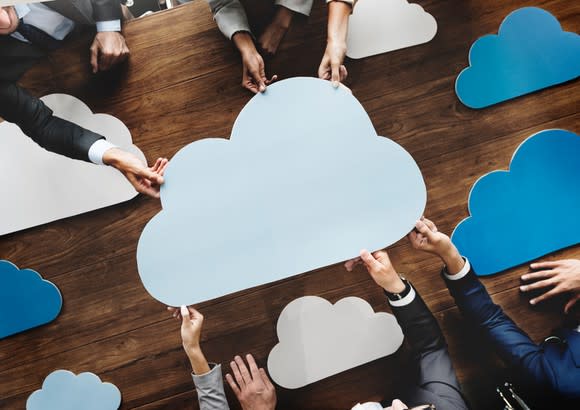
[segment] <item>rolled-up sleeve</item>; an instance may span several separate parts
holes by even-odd
[[[227,400],[223,384],[221,365],[210,363],[211,370],[207,373],[200,375],[191,374],[196,388],[200,410],[229,410],[229,406]]]
[[[313,0],[275,0],[275,5],[282,6],[294,12],[305,15],[305,16],[309,16],[313,5]]]
[[[354,7],[358,0],[326,0],[326,3],[329,3],[333,1],[338,1],[350,4]]]
[[[251,33],[251,31],[245,11],[239,0],[207,0],[214,18],[220,30],[228,39],[232,38],[234,34],[241,31],[245,31]]]

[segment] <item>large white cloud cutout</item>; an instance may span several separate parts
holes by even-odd
[[[123,175],[112,167],[100,166],[77,160],[73,160],[45,150],[24,134],[17,125],[3,121],[0,125],[0,184],[3,194],[0,203],[0,235],[6,234],[120,203],[135,197],[137,193]],[[95,114],[80,100],[72,96],[64,94],[50,94],[41,99],[54,111],[54,115],[78,124],[85,128],[104,136],[111,142],[133,153],[145,161],[144,154],[132,142],[131,134],[127,128],[119,119],[107,114]]]
[[[265,93],[254,96],[240,113],[234,125],[230,140],[213,138],[197,141],[180,150],[170,162],[161,191],[162,211],[147,224],[140,238],[137,253],[138,270],[144,285],[153,297],[170,306],[189,305],[285,278],[358,256],[361,248],[377,250],[396,242],[410,231],[423,212],[426,200],[426,188],[417,164],[403,148],[387,138],[378,137],[364,108],[346,89],[334,89],[329,82],[312,78],[293,78],[273,84]]]
[[[425,43],[433,39],[437,31],[437,23],[434,17],[423,9],[420,5],[403,0],[358,0],[349,21],[347,40],[347,56],[354,59],[362,58],[392,51]]]
[[[26,410],[117,410],[121,403],[121,393],[115,385],[107,382],[102,382],[98,376],[92,373],[87,372],[76,375],[68,370],[57,370],[48,375],[44,381],[41,389],[31,394],[27,400],[26,406]]]
[[[371,306],[364,300],[356,297],[348,297],[340,300],[333,305],[325,299],[314,296],[306,296],[294,300],[285,307],[279,317],[277,327],[279,342],[271,351],[268,358],[268,370],[273,380],[282,387],[296,389],[396,352],[402,344],[404,336],[401,328],[392,314],[381,312],[375,313]]]

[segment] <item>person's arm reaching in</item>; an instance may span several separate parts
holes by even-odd
[[[242,76],[242,86],[254,93],[264,92],[269,84],[278,78],[275,74],[270,80],[266,77],[264,60],[257,50],[254,41],[244,8],[238,0],[207,0],[215,20],[220,30],[228,39],[232,40],[239,51],[242,58],[243,69]]]
[[[567,260],[551,261],[531,263],[530,268],[536,272],[525,274],[520,278],[524,281],[529,282],[519,288],[523,292],[541,289],[546,290],[542,294],[530,300],[530,304],[534,305],[557,295],[568,294],[569,298],[564,308],[565,313],[569,313],[574,306],[580,299],[580,260],[572,259]]]
[[[334,0],[327,0],[328,8],[327,46],[318,71],[319,78],[332,81],[333,85],[337,87],[339,83],[344,81],[348,74],[347,70],[343,63],[347,51],[346,42],[348,27],[348,20],[354,6],[355,0],[349,0],[342,1]]]
[[[93,17],[96,23],[97,33],[90,48],[91,58],[91,64],[93,73],[100,71],[106,71],[127,59],[130,53],[128,46],[124,37],[121,33],[121,24],[122,14],[120,0],[91,0],[93,8]]]
[[[224,389],[221,369],[221,365],[210,365],[207,361],[200,346],[201,332],[204,318],[202,314],[192,307],[187,307],[183,306],[179,309],[173,308],[167,308],[173,312],[173,316],[181,320],[181,331],[182,345],[191,365],[193,379],[197,392],[200,410],[228,410],[229,406],[227,400]]]
[[[128,180],[138,192],[158,198],[160,186],[163,182],[163,174],[168,162],[166,158],[159,158],[153,167],[149,168],[134,155],[120,149],[109,143],[100,135],[71,122],[55,116],[52,111],[39,99],[30,95],[23,89],[14,83],[10,82],[0,81],[0,117],[19,126],[24,133],[46,150],[75,159],[101,164],[111,165],[120,171]]]
[[[276,0],[275,3],[278,7],[272,20],[258,39],[258,43],[263,52],[270,55],[274,55],[291,24],[295,13],[301,14],[307,16],[309,15],[313,4],[313,0]]]
[[[527,334],[516,325],[503,311],[498,305],[494,304],[484,286],[478,279],[467,260],[462,257],[448,236],[438,230],[434,223],[423,217],[416,225],[416,229],[408,235],[413,248],[434,254],[439,257],[445,265],[443,276],[448,287],[459,309],[467,320],[480,328],[497,350],[499,355],[509,364],[519,369],[530,379],[539,386],[546,385],[552,386],[556,376],[550,364],[544,356],[543,349],[534,343]]]

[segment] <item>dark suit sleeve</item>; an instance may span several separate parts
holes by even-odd
[[[13,83],[0,81],[0,117],[19,126],[22,131],[42,147],[50,151],[75,159],[89,161],[88,152],[91,146],[98,140],[104,137],[68,121],[54,116],[52,110],[45,105],[41,100],[30,95],[25,90]]]
[[[122,20],[122,12],[121,7],[120,0],[91,0],[93,8],[93,17],[95,22],[103,21],[116,20]]]
[[[516,325],[503,311],[498,305],[494,304],[485,288],[472,270],[466,276],[458,280],[450,280],[444,277],[451,294],[460,310],[467,320],[480,328],[489,339],[502,359],[512,366],[518,369],[533,382],[545,386],[553,386],[556,375],[554,370],[545,356],[543,349],[534,343],[527,334]]]
[[[411,400],[415,400],[419,397],[432,398],[431,403],[405,403],[409,405],[435,404],[437,408],[454,409],[466,409],[467,405],[464,400],[460,389],[443,334],[436,320],[420,296],[417,294],[410,304],[398,307],[392,305],[392,310],[413,352],[414,357],[418,365],[418,388],[411,392]]]

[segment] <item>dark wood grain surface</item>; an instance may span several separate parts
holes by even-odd
[[[167,315],[165,308],[146,293],[138,277],[135,258],[137,241],[146,222],[160,210],[160,202],[141,197],[123,204],[1,237],[0,256],[22,267],[35,269],[61,289],[64,299],[63,311],[54,323],[0,341],[0,409],[24,409],[26,399],[52,370],[90,371],[117,385],[123,394],[122,409],[198,409],[186,357],[181,348],[177,323]],[[480,176],[495,169],[506,169],[516,147],[528,136],[546,128],[563,128],[579,132],[580,84],[577,80],[477,112],[461,105],[454,92],[454,79],[467,64],[468,47],[481,35],[496,32],[505,15],[519,7],[533,5],[543,7],[557,17],[566,31],[580,30],[580,2],[565,0],[527,1],[523,0],[416,0],[438,19],[439,31],[431,43],[361,60],[346,61],[350,74],[347,83],[368,112],[379,134],[394,139],[413,155],[422,170],[428,189],[427,214],[448,234],[467,214],[468,191]],[[236,116],[252,95],[241,89],[241,66],[237,52],[217,29],[205,2],[199,1],[126,24],[124,32],[132,52],[129,63],[115,72],[96,76],[90,75],[88,53],[89,35],[74,40],[30,71],[21,82],[38,96],[53,92],[66,92],[84,100],[96,112],[109,113],[121,119],[132,132],[133,138],[150,159],[172,155],[187,143],[207,137],[228,137]],[[202,344],[209,360],[226,364],[235,354],[251,352],[264,367],[270,350],[277,341],[275,328],[278,315],[287,303],[303,295],[319,295],[333,302],[350,295],[366,298],[377,311],[390,311],[382,293],[361,269],[347,274],[340,264],[199,304],[206,318]],[[494,407],[495,385],[501,381],[502,364],[464,322],[438,274],[441,266],[437,259],[413,251],[404,239],[390,249],[395,266],[410,279],[431,308],[445,332],[458,375],[475,409],[487,410]],[[358,402],[396,397],[396,383],[407,367],[408,351],[405,347],[393,355],[295,391],[279,389],[279,409],[348,409]],[[315,75],[325,46],[326,7],[318,0],[309,19],[297,19],[276,57],[268,61],[268,73],[283,77]],[[563,319],[558,302],[532,308],[518,290],[520,275],[528,269],[523,266],[483,280],[493,298],[536,341],[542,340]],[[573,247],[545,258],[580,258],[580,248]],[[259,27],[269,11],[261,4],[249,18]],[[239,408],[228,388],[233,409]]]

